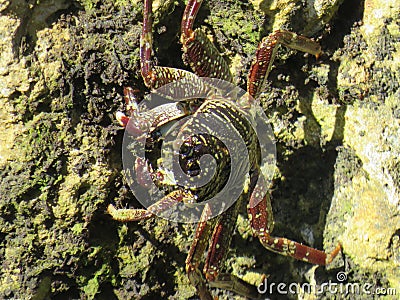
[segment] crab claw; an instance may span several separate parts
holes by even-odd
[[[126,127],[130,119],[130,118],[126,116],[123,112],[117,111],[116,114],[116,118],[118,122],[121,126]]]
[[[138,137],[142,136],[145,132],[146,131],[139,127],[139,124],[137,124],[133,121],[131,121],[131,118],[127,116],[123,113],[119,111],[116,114],[116,118],[120,125],[126,129],[130,135],[135,136],[133,137]]]

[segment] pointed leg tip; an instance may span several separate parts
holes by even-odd
[[[339,243],[338,243],[335,248],[331,253],[327,255],[326,260],[326,264],[330,264],[334,259],[341,251],[342,249],[342,245]]]
[[[111,215],[112,217],[113,215],[116,210],[117,209],[113,206],[115,205],[109,204],[107,207],[107,213]]]

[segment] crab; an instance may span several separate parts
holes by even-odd
[[[340,252],[340,244],[329,254],[324,252],[285,238],[270,236],[274,224],[269,193],[263,193],[255,183],[262,175],[259,153],[261,147],[254,132],[245,120],[235,116],[239,114],[238,109],[220,95],[213,95],[201,100],[188,100],[178,103],[167,111],[163,109],[153,109],[151,125],[151,137],[147,136],[147,152],[154,156],[162,138],[162,129],[167,124],[181,120],[188,115],[196,115],[203,112],[216,115],[231,123],[241,135],[247,146],[250,166],[247,180],[239,198],[226,210],[214,217],[211,205],[204,205],[186,261],[186,272],[190,282],[196,289],[197,293],[202,300],[214,299],[208,286],[226,289],[249,298],[261,298],[255,286],[248,283],[237,276],[220,271],[235,228],[236,220],[243,203],[248,203],[247,210],[253,235],[258,238],[262,246],[271,251],[313,264],[326,265]],[[194,73],[184,70],[157,66],[152,63],[152,0],[144,0],[143,24],[140,45],[141,74],[145,84],[151,90],[155,90],[167,84],[178,81],[183,78],[211,77],[228,82],[233,82],[233,77],[227,63],[202,30],[193,28],[196,17],[203,0],[188,0],[181,23],[181,39],[184,62],[192,69]],[[117,208],[110,203],[107,210],[114,220],[124,222],[137,221],[151,218],[179,203],[199,203],[209,198],[212,191],[224,185],[227,179],[224,171],[216,172],[208,189],[190,189],[175,185],[173,180],[164,179],[170,175],[170,170],[164,169],[162,163],[149,159],[135,161],[135,170],[140,185],[147,186],[149,178],[145,178],[140,174],[145,169],[149,170],[152,182],[165,191],[165,197],[146,208]],[[322,52],[319,44],[310,39],[285,30],[278,30],[263,39],[259,45],[249,72],[247,86],[247,101],[258,98],[267,80],[278,46],[282,45],[317,56]],[[230,166],[229,154],[225,146],[218,139],[206,134],[195,134],[184,141],[179,153],[182,169],[191,176],[198,175],[200,171],[199,162],[202,155],[210,153],[217,162],[217,168],[225,169]],[[130,88],[124,88],[124,94],[129,116],[118,111],[117,120],[133,135],[140,137],[145,131],[139,126],[142,120],[138,120],[132,125],[129,121],[136,117],[137,99],[135,91]],[[203,255],[207,250],[207,256],[202,270],[200,269]]]

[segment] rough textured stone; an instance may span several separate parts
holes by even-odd
[[[142,1],[2,1],[0,5],[0,219],[0,298],[160,299],[186,299],[196,296],[184,272],[185,257],[192,238],[193,226],[173,223],[160,219],[123,225],[110,219],[105,213],[107,205],[140,207],[123,179],[121,156],[122,133],[115,120],[115,111],[123,109],[122,88],[128,85],[145,90],[138,71],[138,54]],[[399,194],[400,76],[400,14],[398,1],[255,1],[212,0],[205,1],[197,22],[204,28],[230,63],[238,84],[244,87],[248,69],[258,42],[273,29],[286,28],[318,38],[325,53],[318,59],[281,48],[270,77],[271,82],[261,99],[265,110],[271,120],[277,142],[278,162],[272,193],[275,226],[274,233],[329,251],[339,242],[343,245],[343,254],[327,270],[268,252],[252,237],[245,212],[239,218],[225,269],[255,284],[267,273],[269,282],[322,283],[335,279],[339,271],[346,271],[348,283],[371,284],[372,288],[395,288],[400,292]],[[156,1],[155,6],[155,53],[160,65],[184,68],[180,55],[178,28],[184,6],[181,1]],[[301,297],[309,299],[332,299],[328,292],[319,295],[304,292]],[[212,290],[222,299],[241,298],[228,292]],[[370,299],[371,295],[340,295],[348,299]],[[294,295],[273,294],[272,299],[298,298]]]

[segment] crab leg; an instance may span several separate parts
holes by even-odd
[[[196,288],[201,300],[206,300],[213,299],[206,286],[207,281],[211,286],[229,290],[253,299],[259,296],[256,287],[244,281],[237,276],[226,273],[218,273],[225,258],[227,249],[231,240],[240,204],[235,204],[222,215],[210,220],[211,211],[207,205],[203,211],[201,219],[197,226],[195,237],[186,260],[186,270],[190,281]],[[205,280],[199,269],[202,258],[208,244],[208,236],[212,234],[208,252],[203,272],[205,275]]]
[[[167,84],[178,80],[185,77],[196,77],[193,73],[183,70],[173,68],[165,67],[153,66],[152,58],[153,46],[152,26],[153,22],[152,17],[152,0],[144,0],[143,23],[142,31],[140,41],[140,52],[141,74],[143,78],[145,84],[148,88],[152,89],[156,89]]]
[[[272,231],[273,223],[270,223],[272,216],[272,211],[271,211],[269,195],[268,194],[257,204],[255,206],[253,201],[256,199],[251,198],[248,210],[254,234],[258,237],[261,243],[266,249],[284,255],[290,256],[296,259],[319,265],[325,265],[330,263],[336,255],[340,252],[341,248],[340,244],[329,254],[327,254],[323,251],[312,248],[294,241],[279,237],[274,237],[270,236],[270,232]]]
[[[151,87],[153,79],[153,68],[151,59],[152,55],[153,36],[152,35],[152,22],[153,24],[152,15],[152,0],[144,0],[143,22],[142,31],[140,41],[140,53],[141,73],[144,80],[146,86]]]
[[[158,106],[149,111],[150,113],[141,115],[138,111],[139,106],[138,104],[140,97],[138,96],[139,92],[129,87],[124,87],[124,97],[126,105],[126,111],[128,112],[129,118],[125,113],[118,111],[116,114],[116,118],[120,125],[126,128],[132,136],[139,137],[143,134],[153,129],[159,128],[171,121],[177,120],[190,114],[194,110],[196,109],[195,102],[181,103],[174,102]],[[179,90],[171,91],[170,95],[177,97],[185,97]],[[197,92],[194,88],[190,92]],[[159,91],[157,95],[162,95]],[[133,122],[130,121],[133,116]],[[198,86],[200,90],[200,84]]]
[[[244,200],[246,194],[243,194],[240,199],[222,215],[219,218],[216,222],[210,244],[203,272],[210,286],[224,289],[232,291],[236,293],[252,299],[258,298],[260,296],[255,286],[248,283],[236,276],[228,273],[219,273],[219,271],[226,255],[227,249],[231,241],[238,214],[238,210],[240,209],[242,200]]]
[[[139,221],[139,220],[148,219],[172,207],[180,202],[188,202],[194,200],[192,195],[179,190],[170,193],[157,202],[153,204],[146,209],[117,209],[111,204],[108,205],[107,211],[112,217],[115,220],[122,222]]]
[[[151,89],[157,89],[169,83],[177,81],[180,79],[185,78],[196,80],[196,75],[202,77],[211,77],[221,79],[230,82],[234,81],[227,64],[218,51],[205,34],[199,29],[193,30],[193,25],[194,21],[203,0],[189,0],[184,13],[181,25],[181,35],[182,49],[184,53],[183,58],[186,64],[191,67],[195,74],[184,70],[166,67],[153,66],[152,59],[152,47],[153,43],[152,28],[152,0],[144,0],[143,25],[140,42],[140,52],[141,72],[145,85]]]
[[[227,62],[223,58],[204,32],[199,29],[193,30],[194,22],[203,0],[189,0],[184,12],[181,24],[181,37],[182,49],[184,53],[183,58],[184,60],[199,77],[209,77],[221,79],[229,82],[233,81]]]
[[[284,45],[289,48],[312,54],[318,57],[321,53],[321,48],[319,44],[310,39],[285,30],[278,30],[268,35],[270,36],[264,38],[259,45],[248,76],[248,82],[247,91],[252,97],[257,98],[261,92],[267,81],[267,78],[272,66],[276,53],[277,49],[280,44]]]
[[[206,286],[206,282],[199,268],[203,255],[208,243],[207,237],[211,234],[211,231],[215,222],[215,219],[210,219],[211,214],[211,210],[209,205],[205,205],[201,217],[197,226],[194,238],[189,251],[188,255],[186,259],[186,270],[189,280],[192,285],[196,287],[197,293],[200,297],[201,300],[212,300],[213,298],[208,290]]]
[[[235,225],[238,214],[238,204],[241,199],[237,199],[239,200],[232,206],[222,215],[218,219],[214,227],[214,230],[212,235],[208,252],[204,268],[204,272],[208,281],[215,281],[218,276],[218,273],[222,263],[226,255],[227,246],[230,245],[231,240]]]

